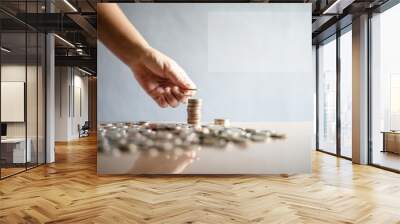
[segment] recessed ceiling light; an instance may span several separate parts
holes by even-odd
[[[79,70],[84,73],[90,76],[91,76],[93,75],[89,72],[85,70],[78,67],[78,71]]]
[[[3,51],[7,53],[10,53],[12,51],[4,47],[1,47],[1,49],[0,47],[1,51]]]
[[[74,12],[78,12],[78,10],[67,0],[63,0],[65,4],[69,6]]]
[[[70,42],[60,36],[56,34],[53,35],[63,42],[73,48],[75,48],[75,45],[74,45]]]

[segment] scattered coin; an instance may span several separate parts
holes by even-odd
[[[273,133],[270,134],[270,137],[273,138],[284,138],[287,136],[285,134],[273,132]]]
[[[269,130],[260,130],[236,127],[226,127],[216,124],[198,125],[178,123],[152,123],[145,121],[135,123],[133,122],[99,124],[98,133],[98,151],[118,157],[125,153],[134,153],[142,151],[146,152],[151,156],[157,156],[161,152],[171,152],[175,154],[180,154],[182,150],[188,151],[201,148],[201,146],[210,146],[214,148],[226,149],[228,145],[233,144],[241,148],[245,148],[249,142],[268,142],[274,139],[281,139],[286,138],[285,134]],[[194,104],[201,105],[200,101],[194,100]],[[196,120],[197,124],[201,122]]]
[[[251,140],[255,141],[256,142],[265,141],[267,137],[265,134],[258,133],[254,133],[256,134],[251,135]]]

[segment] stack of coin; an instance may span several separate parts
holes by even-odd
[[[201,124],[201,110],[202,100],[200,99],[191,98],[188,100],[187,109],[187,123],[196,126],[200,126]]]
[[[229,127],[229,123],[230,124],[228,119],[216,118],[218,119],[214,119],[214,125],[218,125],[226,127]]]

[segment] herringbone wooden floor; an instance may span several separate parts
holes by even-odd
[[[143,176],[139,177],[127,176],[97,177],[96,172],[96,158],[95,137],[90,137],[80,141],[57,145],[57,163],[40,167],[10,178],[0,181],[0,223],[153,223],[374,223],[400,223],[400,175],[367,166],[352,165],[350,161],[315,152],[313,158],[313,173],[308,175],[278,176],[187,176],[183,177],[165,176]]]

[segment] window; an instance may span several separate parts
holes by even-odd
[[[344,30],[340,37],[340,123],[340,132],[341,138],[340,154],[345,157],[352,158],[352,38],[351,25],[346,33]]]
[[[371,18],[372,49],[371,54],[372,62],[371,85],[371,123],[372,150],[370,158],[373,164],[393,169],[400,170],[400,65],[399,61],[400,55],[400,31],[397,26],[400,22],[400,5],[397,5],[380,14],[376,14]]]
[[[347,158],[352,158],[352,26],[350,25],[338,32],[339,36],[335,35],[322,42],[319,46],[318,51],[318,98],[318,125],[318,149],[322,151],[334,154]]]
[[[324,44],[319,46],[318,51],[318,98],[318,116],[319,120],[318,125],[318,145],[319,149],[328,152],[332,153],[336,153],[336,40],[334,39]]]

